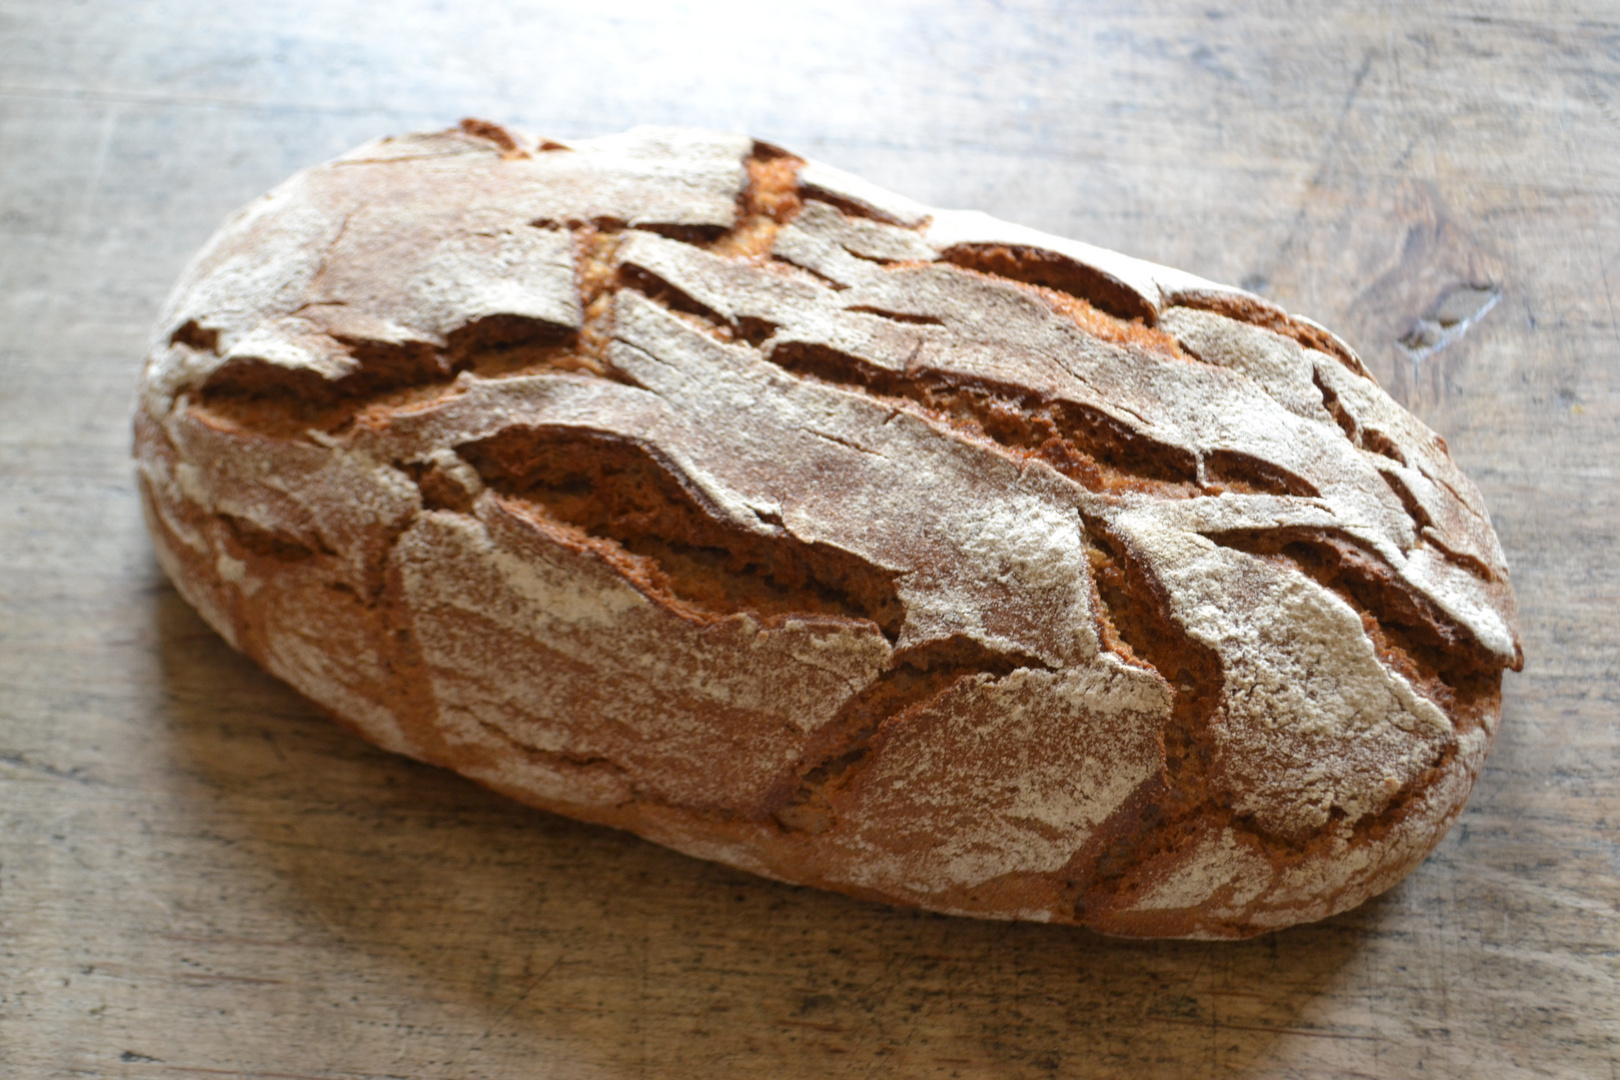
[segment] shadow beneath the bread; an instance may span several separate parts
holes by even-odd
[[[1237,1075],[1304,1056],[1323,1063],[1327,1039],[1365,1037],[1312,1027],[1313,1005],[1379,933],[1379,902],[1334,920],[1242,943],[1120,941],[1069,928],[951,918],[894,909],[776,883],[677,854],[623,833],[528,810],[452,774],[381,752],[347,733],[214,636],[171,589],[155,595],[180,827],[221,842],[228,861],[208,870],[214,891],[179,929],[197,954],[220,962],[248,933],[280,935],[279,968],[348,1009],[342,1035],[361,1059],[370,1045],[397,1066],[372,1071],[441,1075],[733,1077],[846,1075],[1003,1077]],[[315,999],[260,986],[234,1003],[236,1022],[251,1024],[253,1010],[315,1010]],[[290,1047],[279,1071],[338,1068],[333,1045],[315,1046],[305,1062]]]

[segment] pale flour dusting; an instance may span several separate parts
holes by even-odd
[[[909,891],[927,893],[972,886],[1009,872],[1045,873],[1060,869],[1084,843],[1093,828],[1161,767],[1156,738],[1168,712],[1168,695],[1157,675],[1100,664],[1055,673],[1025,669],[993,682],[982,676],[957,685],[937,706],[885,735],[841,815],[847,815],[863,852],[850,880],[875,887],[885,880],[900,879]],[[1153,711],[1136,711],[1133,706],[1145,700],[1158,703]]]
[[[1196,908],[1218,902],[1222,911],[1237,912],[1271,887],[1275,874],[1270,863],[1241,841],[1230,828],[1208,833],[1169,877],[1131,904],[1131,910],[1152,911]]]
[[[1213,729],[1222,755],[1218,765],[1235,785],[1237,808],[1284,832],[1320,827],[1336,805],[1355,820],[1380,808],[1392,794],[1385,780],[1393,775],[1402,785],[1418,775],[1451,738],[1451,724],[1439,709],[1381,663],[1353,608],[1300,572],[1216,544],[1160,520],[1164,512],[1144,508],[1121,514],[1112,522],[1144,553],[1166,589],[1174,614],[1191,636],[1214,650],[1221,659],[1226,679]],[[1234,591],[1246,599],[1242,605],[1226,601]]]

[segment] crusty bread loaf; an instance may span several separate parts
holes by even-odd
[[[177,588],[234,645],[378,745],[453,769],[518,799],[786,881],[945,912],[1080,923],[1114,934],[1237,937],[1329,915],[1387,888],[1424,857],[1462,806],[1495,731],[1502,669],[1520,665],[1509,573],[1479,496],[1432,432],[1386,397],[1339,338],[1248,293],[976,213],[938,211],[742,136],[655,128],[565,145],[469,120],[459,130],[379,140],[294,177],[229,220],[183,276],[157,328],[136,417],[140,482],[158,555]]]

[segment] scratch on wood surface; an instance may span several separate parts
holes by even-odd
[[[784,1026],[810,1029],[830,1033],[846,1033],[846,1028],[839,1024],[779,1019],[774,1022],[779,1026]]]
[[[95,217],[101,183],[107,169],[111,147],[119,119],[119,110],[109,109],[103,117],[91,160],[91,166],[72,231],[74,242],[81,244],[85,241]]]
[[[1308,182],[1312,188],[1321,186],[1332,171],[1338,151],[1344,140],[1348,122],[1366,79],[1371,70],[1376,54],[1374,50],[1367,49],[1349,87],[1346,91],[1333,128],[1324,143],[1320,163]]]
[[[166,933],[157,933],[152,935],[158,939],[179,943],[211,946],[232,945],[243,945],[255,947],[280,948],[292,947],[297,948],[309,947],[310,941],[303,939],[269,940],[227,936],[203,936]]]
[[[200,1066],[184,1066],[162,1063],[163,1071],[183,1073],[261,1078],[265,1080],[331,1080],[335,1077],[351,1077],[355,1080],[408,1080],[408,1078],[395,1074],[386,1074],[343,1072],[327,1072],[320,1074],[290,1073],[249,1070],[223,1069]]]
[[[1377,1036],[1325,1031],[1301,1028],[1290,1028],[1232,1023],[1219,1020],[1187,1020],[1158,1016],[1151,1016],[1155,1022],[1174,1026],[1189,1027],[1210,1031],[1220,1031],[1224,1030],[1253,1032],[1274,1035],[1294,1035],[1326,1039],[1376,1042],[1387,1041]]]
[[[522,990],[495,1018],[496,1023],[505,1019],[513,1013],[519,1005],[524,1003],[538,986],[558,967],[563,958],[563,954],[559,953],[546,968],[527,983]],[[488,1039],[489,1032],[487,1030],[483,1038]]]
[[[1503,872],[1480,866],[1468,868],[1467,877],[1521,894],[1529,894],[1542,902],[1537,904],[1538,909],[1546,910],[1547,902],[1611,918],[1620,915],[1620,890],[1608,901],[1590,899],[1570,889],[1560,887],[1550,882],[1536,880],[1526,875]]]
[[[156,979],[195,983],[224,983],[254,985],[286,985],[285,980],[198,972],[166,971],[139,968],[118,964],[96,963],[84,974],[101,975],[124,979]]]
[[[82,102],[210,109],[235,109],[251,111],[285,111],[288,105],[278,101],[220,98],[201,95],[182,95],[71,88],[12,86],[0,86],[0,97],[37,98]],[[317,103],[297,105],[299,111],[330,115],[386,115],[387,109],[373,105],[345,106]]]
[[[83,767],[77,766],[68,770],[34,761],[19,753],[0,752],[0,764],[7,765],[28,772],[85,785],[98,786],[101,782],[85,773]]]

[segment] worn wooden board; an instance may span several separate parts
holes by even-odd
[[[1620,19],[1607,4],[1243,5],[842,3],[767,5],[280,2],[6,0],[0,4],[0,1072],[17,1076],[599,1077],[936,1076],[1600,1077],[1620,1076],[1620,316]],[[215,639],[165,584],[143,535],[127,460],[129,398],[148,325],[171,279],[224,213],[292,171],[378,133],[442,125],[471,113],[566,136],[604,133],[638,122],[685,122],[749,130],[939,204],[969,206],[1252,287],[1347,333],[1388,386],[1444,434],[1489,500],[1520,589],[1528,668],[1508,681],[1502,739],[1468,811],[1432,859],[1392,893],[1344,917],[1241,944],[1130,943],[1068,930],[920,916],[752,879],[618,834],[542,815],[353,740]],[[1454,344],[1415,364],[1394,342],[1452,286],[1498,285],[1502,300]]]

